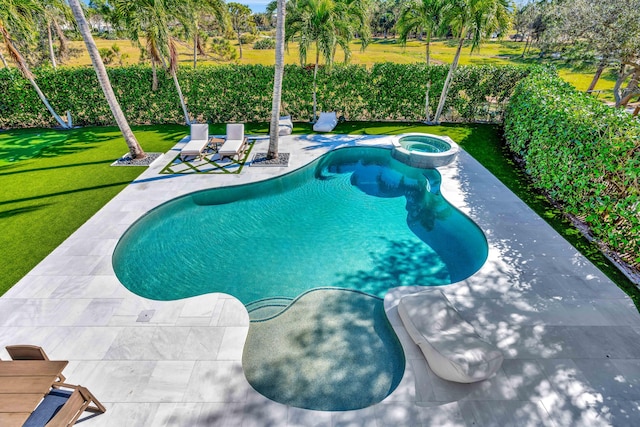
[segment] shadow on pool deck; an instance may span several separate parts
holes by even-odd
[[[442,193],[449,201],[470,216],[486,232],[490,255],[481,270],[467,280],[443,287],[447,297],[482,336],[499,347],[506,357],[498,376],[474,385],[454,384],[435,377],[401,325],[393,306],[394,300],[411,289],[392,290],[385,299],[385,309],[405,351],[406,363],[403,379],[391,395],[378,404],[356,411],[311,411],[275,403],[253,390],[243,375],[241,359],[250,319],[241,302],[223,294],[209,294],[177,301],[156,301],[136,296],[125,289],[114,276],[111,260],[113,248],[125,229],[147,211],[176,196],[200,189],[266,179],[287,171],[246,168],[239,176],[185,176],[180,179],[156,180],[160,167],[150,167],[140,178],[144,183],[128,186],[0,299],[0,358],[8,359],[4,345],[29,343],[42,346],[51,358],[71,361],[64,373],[69,382],[86,385],[107,408],[107,413],[83,422],[82,426],[198,426],[213,425],[298,426],[373,425],[396,426],[544,425],[565,426],[640,425],[640,315],[629,298],[471,157],[463,152],[452,166],[442,169]],[[325,152],[315,140],[282,139],[281,150],[292,153],[292,169]],[[149,322],[137,322],[140,312],[155,310]],[[214,258],[210,270],[193,274],[214,274]]]

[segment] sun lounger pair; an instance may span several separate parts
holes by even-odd
[[[227,133],[225,141],[218,150],[219,158],[220,159],[237,157],[239,159],[244,150],[247,139],[244,135],[244,124],[227,124]],[[190,141],[180,150],[180,157],[183,161],[190,157],[202,157],[209,143],[208,124],[191,124]]]
[[[321,112],[317,121],[313,126],[313,130],[317,132],[329,132],[334,129],[338,122],[336,112]]]

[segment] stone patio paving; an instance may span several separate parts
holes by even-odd
[[[440,170],[443,176],[442,194],[470,217],[485,231],[489,245],[489,259],[478,273],[466,280],[443,288],[448,297],[479,333],[502,350],[506,359],[497,377],[478,384],[457,384],[440,380],[430,371],[418,348],[409,340],[394,307],[398,298],[416,288],[395,288],[385,298],[386,311],[405,349],[407,364],[401,385],[383,402],[359,411],[323,412],[292,408],[267,400],[251,388],[242,374],[241,355],[250,320],[243,306],[233,296],[210,294],[177,301],[154,301],[132,294],[116,280],[110,257],[121,234],[145,212],[174,197],[202,189],[253,182],[292,171],[332,149],[352,145],[390,146],[389,138],[377,136],[314,135],[281,137],[280,151],[290,153],[289,167],[252,168],[249,161],[240,174],[213,175],[209,174],[166,175],[158,172],[176,156],[183,141],[160,159],[71,236],[0,299],[0,358],[8,359],[4,345],[26,343],[43,346],[51,358],[71,360],[64,372],[68,382],[87,386],[107,408],[107,413],[84,420],[81,426],[303,426],[633,426],[640,425],[640,316],[629,298],[478,163],[463,151],[455,163]],[[257,140],[253,152],[266,151],[268,140]]]

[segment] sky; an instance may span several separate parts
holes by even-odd
[[[233,0],[241,4],[245,4],[251,8],[252,12],[256,13],[260,13],[265,12],[266,7],[271,0],[251,0],[251,1]]]
[[[253,0],[249,1],[237,0],[226,0],[226,2],[235,1],[235,2],[249,6],[254,13],[261,13],[265,11],[267,5],[272,0]],[[82,0],[87,4],[89,3],[89,0]]]
[[[249,6],[254,13],[260,13],[265,12],[266,7],[271,0],[253,0],[249,1],[237,0],[226,0],[227,2],[234,1]],[[516,3],[520,6],[525,4],[530,0],[516,0]],[[83,0],[87,3],[88,3],[88,0]]]

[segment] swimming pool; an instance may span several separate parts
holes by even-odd
[[[409,167],[391,158],[388,149],[353,147],[334,151],[301,169],[278,178],[252,184],[201,191],[172,200],[151,211],[131,226],[118,243],[113,255],[113,264],[117,277],[133,293],[156,300],[173,300],[213,292],[224,292],[236,297],[245,304],[271,297],[294,298],[311,288],[331,286],[356,289],[382,298],[388,288],[406,285],[443,285],[465,279],[480,268],[487,256],[487,242],[481,230],[467,217],[448,203],[439,193],[440,175],[436,170],[420,170]]]
[[[297,171],[263,182],[197,192],[167,202],[142,217],[123,235],[114,252],[113,264],[117,277],[132,292],[151,299],[172,300],[213,292],[223,292],[234,296],[246,305],[252,320],[243,360],[249,382],[260,392],[265,371],[273,368],[275,362],[262,363],[266,353],[258,351],[264,344],[259,330],[282,330],[286,325],[277,322],[295,322],[301,316],[290,316],[300,301],[310,301],[306,294],[316,289],[352,290],[371,298],[354,298],[353,292],[346,292],[341,309],[326,317],[340,318],[355,312],[370,312],[374,317],[360,335],[376,338],[366,345],[381,345],[390,350],[386,365],[377,369],[384,379],[382,392],[368,399],[366,406],[380,401],[396,387],[404,369],[402,350],[390,326],[390,333],[380,334],[380,324],[389,324],[379,302],[390,288],[408,285],[438,286],[460,281],[474,274],[486,260],[488,248],[484,234],[471,220],[447,202],[439,192],[441,175],[434,169],[416,169],[393,159],[388,148],[350,147],[333,151]],[[331,407],[332,402],[366,404],[340,393],[355,392],[339,385],[331,389],[334,396],[330,402],[315,395],[301,396],[302,391],[280,402],[309,409],[344,410],[340,407]],[[362,368],[372,362],[348,358],[331,366],[352,365],[348,372],[366,372]],[[317,367],[295,371],[301,383],[312,384]],[[264,394],[272,398],[288,393],[273,389],[273,379],[268,379]],[[325,330],[325,325],[313,324],[308,334],[314,336]],[[310,392],[327,389],[324,385],[305,387]],[[332,350],[328,349],[319,359],[335,357]],[[282,354],[282,360],[291,360],[288,354]],[[290,390],[283,382],[279,390]],[[345,342],[354,339],[345,335]],[[263,354],[251,359],[251,354]]]

